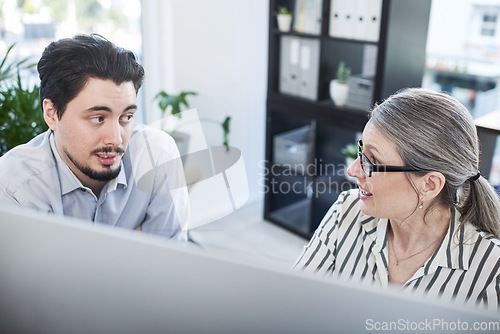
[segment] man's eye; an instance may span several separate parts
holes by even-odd
[[[133,119],[134,115],[132,114],[129,114],[122,116],[122,121],[125,122],[129,122]]]
[[[105,117],[99,116],[95,117],[90,118],[90,122],[91,122],[95,124],[99,124],[103,122],[104,118]]]

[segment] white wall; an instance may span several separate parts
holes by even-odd
[[[455,56],[459,56],[463,51],[463,47],[467,33],[470,9],[472,5],[473,0],[433,0],[431,6],[431,13],[429,23],[427,46],[427,54],[433,54]]]
[[[469,38],[473,39],[475,43],[480,44],[475,34],[471,29],[476,27],[472,23],[474,5],[489,6],[496,6],[500,5],[500,0],[432,0],[428,39],[427,44],[427,54],[454,57],[463,57],[468,54],[464,48]],[[498,40],[495,44],[498,44]]]
[[[144,65],[146,72],[146,101],[151,101],[158,90],[162,89],[175,93],[184,90],[198,91],[198,96],[190,97],[190,106],[197,108],[200,117],[214,118],[221,121],[228,115],[232,116],[230,143],[242,151],[248,177],[251,201],[262,199],[263,195],[259,180],[261,161],[265,156],[265,109],[267,82],[268,12],[268,0],[143,0]],[[217,125],[203,124],[208,143],[219,146],[222,142],[222,133]],[[147,123],[159,119],[158,109],[151,105],[147,111]]]

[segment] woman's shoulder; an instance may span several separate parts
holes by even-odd
[[[470,253],[470,261],[475,261],[480,260],[479,262],[489,261],[487,262],[494,261],[491,263],[500,263],[500,239],[491,233],[482,230],[475,227],[470,224],[466,224],[465,229],[464,237],[462,241],[464,244],[469,245]],[[500,266],[498,269],[498,274],[500,274]],[[467,227],[469,227],[469,231],[467,231]]]
[[[349,189],[351,190],[344,191],[340,193],[335,204],[338,205],[346,207],[354,205],[359,201],[359,189]]]
[[[469,266],[468,270],[476,275],[479,271],[482,277],[487,278],[497,289],[499,288],[500,270],[500,240],[492,234],[481,230],[477,230],[476,239],[471,245],[471,250],[469,260]],[[497,279],[493,279],[494,276]],[[499,294],[497,298],[500,298]]]
[[[500,258],[500,239],[496,237],[496,236],[488,232],[483,231],[481,230],[477,230],[478,236],[478,240],[479,238],[482,243],[484,243],[489,247],[491,247],[493,252],[495,252]]]
[[[340,224],[349,223],[365,223],[370,220],[375,220],[375,218],[370,216],[365,215],[360,209],[359,189],[352,189],[340,193],[335,203],[331,207],[327,215],[335,215],[337,219]]]
[[[325,216],[325,217],[330,217],[329,219],[334,216],[341,218],[338,216],[344,215],[349,208],[353,208],[359,200],[358,191],[357,189],[352,189],[340,193],[334,203],[330,207]]]

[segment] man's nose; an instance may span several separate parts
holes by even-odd
[[[104,144],[107,146],[117,146],[123,143],[122,135],[123,131],[122,130],[122,126],[117,122],[112,121],[107,124],[108,125],[103,128],[104,133],[103,136],[104,140]]]

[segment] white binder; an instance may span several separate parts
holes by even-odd
[[[307,0],[297,0],[295,1],[294,22],[294,30],[295,32],[304,33],[306,32],[306,12]]]
[[[362,70],[361,74],[365,76],[374,76],[376,75],[376,71],[378,51],[378,46],[373,44],[365,44],[363,47],[363,57]]]
[[[367,29],[366,40],[373,42],[378,42],[379,40],[381,20],[382,10],[382,0],[369,0],[367,8]]]
[[[355,31],[355,27],[356,1],[350,0],[337,0],[340,4],[341,13],[340,18],[340,23],[341,37],[349,39],[353,39]]]
[[[301,97],[317,101],[319,70],[320,44],[319,40],[310,38],[303,38],[285,35],[281,37],[280,75],[279,90],[282,93]]]
[[[280,47],[281,45],[280,68],[280,74],[279,91],[286,94],[297,95],[299,94],[299,70],[300,48],[300,41],[298,37],[283,35],[281,38]]]
[[[353,33],[353,39],[360,40],[366,40],[368,33],[368,28],[369,4],[373,0],[355,0],[354,10],[354,14],[353,25],[354,26]]]
[[[318,88],[319,64],[320,41],[315,39],[302,38],[300,48],[299,79],[299,96],[313,100],[317,100]]]
[[[314,13],[314,4],[315,0],[306,0],[305,13],[305,28],[303,32],[306,33],[313,33],[314,28],[313,24],[314,20],[313,21]]]
[[[330,15],[329,36],[334,37],[369,41],[374,42],[378,42],[380,30],[380,26],[382,6],[382,0],[331,0],[330,9]]]
[[[341,5],[341,1],[337,0],[331,0],[330,7],[330,15],[329,32],[329,36],[334,37],[342,37],[341,15],[342,15],[343,10]]]
[[[322,11],[322,0],[296,0],[295,9],[296,7],[294,29],[296,32],[310,34],[318,35],[321,33]]]
[[[322,14],[323,0],[308,0],[313,2],[311,20],[311,29],[310,33],[313,34],[317,35],[321,34],[322,18]]]

